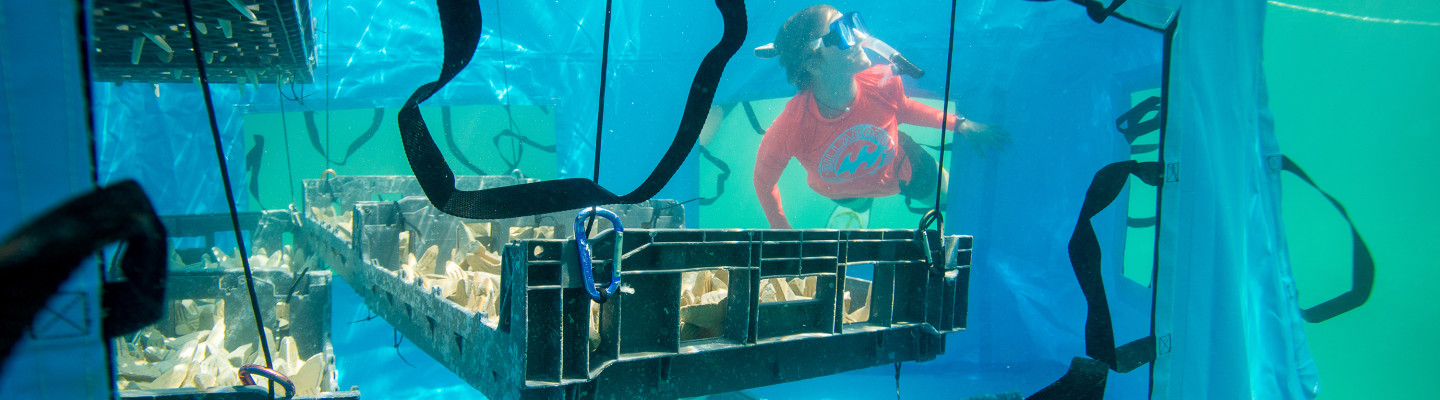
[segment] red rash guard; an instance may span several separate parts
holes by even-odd
[[[806,171],[808,184],[817,193],[832,199],[890,196],[899,193],[899,183],[911,179],[911,166],[905,153],[898,143],[898,123],[902,123],[939,128],[943,112],[906,97],[900,78],[890,74],[890,65],[875,65],[855,75],[857,86],[856,98],[845,113],[834,119],[821,117],[812,92],[807,89],[794,96],[766,132],[759,147],[752,181],[760,203],[772,228],[787,229],[791,227],[784,213],[777,184],[791,157],[797,158]],[[958,119],[952,115],[949,126],[953,129]]]

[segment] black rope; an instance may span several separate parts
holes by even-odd
[[[603,120],[607,77],[608,51],[610,40],[611,21],[613,0],[606,0],[604,31],[602,43],[602,60],[600,78],[599,96],[597,118],[597,130],[595,138],[595,150],[592,181],[599,184],[603,136]],[[594,226],[596,213],[593,209],[588,217],[584,234],[588,237]]]
[[[600,167],[603,132],[603,122],[605,102],[605,97],[607,77],[608,51],[610,40],[611,20],[613,0],[606,0],[603,41],[602,44],[602,60],[600,76],[599,96],[597,118],[597,129],[595,143],[595,149],[593,175],[593,181],[598,184],[600,176]],[[590,221],[593,225],[593,214]]]
[[[78,44],[81,56],[80,64],[81,72],[81,79],[84,83],[82,91],[88,111],[85,115],[85,131],[88,135],[88,148],[90,159],[90,166],[91,189],[99,189],[99,174],[98,169],[99,159],[95,128],[95,107],[91,106],[94,100],[90,53],[90,35],[86,18],[86,14],[82,12],[76,14],[76,27],[79,39]]]
[[[652,228],[656,227],[658,220],[661,216],[661,211],[667,210],[671,208],[679,207],[691,202],[700,201],[704,202],[705,198],[697,197],[670,205],[654,209],[651,214],[651,218],[649,222]]]
[[[393,347],[395,351],[398,358],[407,365],[413,368],[416,367],[407,361],[403,356],[400,351],[400,346],[403,342],[403,335],[399,334],[398,329],[392,329],[393,333]]]
[[[80,64],[84,105],[94,105],[93,83],[90,56],[92,46],[85,12],[76,13],[76,24],[78,52],[81,56]],[[95,126],[95,107],[89,106],[85,115],[85,126],[90,164],[89,169],[92,190],[99,189],[99,157]],[[116,368],[114,342],[106,339],[107,373],[111,376],[116,376]],[[111,264],[106,264],[103,251],[94,254],[105,281],[109,280],[107,276]],[[108,385],[111,398],[117,398],[116,385]],[[118,247],[115,254],[119,254]]]
[[[357,320],[349,322],[352,324],[362,322],[367,322],[380,317],[367,309],[367,317]]]
[[[898,362],[894,364],[895,374],[895,387],[896,399],[899,400],[901,399],[900,389],[900,385],[901,367],[902,363]]]
[[[280,117],[283,137],[285,141],[284,147],[286,152],[287,170],[287,174],[288,178],[287,185],[290,191],[291,205],[296,205],[296,200],[294,187],[295,181],[293,175],[293,168],[288,136],[288,124],[285,117],[284,99],[280,102]],[[277,91],[283,99],[284,94],[277,82]]]
[[[225,192],[237,246],[246,278],[246,284],[250,297],[251,308],[255,318],[260,344],[267,368],[273,368],[267,337],[263,324],[263,318],[254,286],[252,272],[248,259],[249,255],[241,232],[235,200],[221,142],[205,65],[202,58],[199,40],[199,34],[196,30],[191,1],[185,0],[184,4],[186,13],[187,26],[192,44],[192,50],[201,80],[202,91],[222,181],[221,185]],[[273,397],[273,386],[270,391]]]
[[[351,142],[341,160],[337,161],[330,159],[330,146],[331,142],[330,135],[329,116],[330,112],[326,110],[326,135],[325,144],[321,144],[319,136],[319,130],[314,117],[314,111],[308,110],[303,113],[307,129],[312,146],[321,156],[326,158],[328,168],[330,164],[345,166],[351,156],[375,136],[383,122],[384,112],[384,107],[376,107],[373,112],[372,121],[369,127]]]
[[[326,0],[326,7],[325,17],[326,25],[325,46],[324,48],[326,56],[325,61],[325,82],[324,105],[326,116],[326,127],[325,129],[326,141],[324,154],[326,163],[326,170],[331,169],[331,163],[329,158],[330,150],[330,122],[329,118],[331,113],[330,100],[331,95],[330,76],[330,55],[332,51],[331,44],[331,39],[332,35],[330,31],[331,25],[331,19],[332,1]]]
[[[942,192],[947,176],[944,169],[945,153],[944,149],[948,136],[948,128],[950,101],[951,78],[953,70],[955,29],[958,4],[958,0],[952,0],[952,6],[950,19],[949,36],[947,47],[947,62],[945,78],[941,131],[941,136],[939,156],[937,163],[937,179],[935,193],[934,212],[938,215],[942,210],[940,209]],[[943,234],[944,230],[943,224],[936,229]],[[954,127],[957,131],[962,127]]]
[[[524,153],[524,145],[528,145],[534,147],[539,150],[550,153],[556,153],[556,145],[544,145],[539,143],[516,132],[512,122],[512,129],[505,129],[495,135],[492,139],[492,143],[496,149],[498,154],[501,159],[507,166],[510,171],[518,169]],[[512,138],[511,157],[507,158],[503,149],[500,145],[500,141],[507,137]],[[506,105],[507,115],[510,107]]]
[[[929,228],[931,224],[937,224],[937,229],[944,226],[944,222],[943,215],[939,212],[932,209],[922,216],[916,233],[921,232]]]
[[[313,94],[304,94],[304,89],[303,85],[297,92],[295,79],[292,77],[288,77],[288,84],[290,87],[290,95],[286,96],[282,89],[280,92],[280,97],[286,100],[295,101],[307,109],[310,107],[304,105],[304,98],[311,96]],[[277,81],[277,88],[279,86]]]
[[[1160,145],[1165,143],[1167,132],[1166,126],[1168,118],[1172,53],[1175,35],[1178,29],[1179,16],[1178,12],[1164,30],[1163,38],[1161,78],[1161,106],[1156,117],[1159,121],[1160,128],[1157,135],[1157,160],[1162,166],[1166,165],[1166,156],[1165,147]],[[1162,228],[1159,217],[1164,214],[1163,209],[1165,184],[1156,186],[1155,209],[1155,218],[1151,271],[1150,336],[1157,337],[1156,326],[1155,322],[1158,308],[1157,303],[1160,298],[1157,294],[1159,286],[1156,282],[1160,276],[1160,267]],[[1155,385],[1154,374],[1156,369],[1153,364],[1150,369],[1149,392],[1154,393]]]
[[[708,206],[716,202],[725,192],[725,184],[731,174],[728,164],[719,158],[711,154],[705,146],[696,146],[700,153],[704,158],[714,164],[720,171],[716,178],[716,192],[714,196],[708,198],[702,197],[698,198],[700,205]]]
[[[447,144],[459,162],[472,170],[478,175],[487,175],[484,170],[474,164],[465,156],[456,142],[454,137],[452,125],[452,116],[450,106],[441,106],[442,118],[442,129],[445,135]]]
[[[508,69],[505,64],[506,56],[503,28],[503,20],[500,16],[500,1],[496,0],[496,17],[497,33],[501,39],[499,45],[501,60],[502,81],[507,89],[504,93],[504,109],[507,116],[508,129],[501,132],[501,134],[508,132],[524,141],[529,140],[517,134],[519,130],[512,112],[512,103],[508,95],[510,86],[508,78]],[[509,172],[514,172],[519,169],[520,158],[523,153],[523,147],[516,146],[512,148],[513,164],[507,161]],[[505,160],[504,153],[500,151],[498,145],[499,135],[495,139],[497,151],[503,161]],[[554,146],[550,146],[550,152],[554,153]],[[606,30],[608,35],[609,28],[607,26]],[[532,145],[539,146],[531,141]],[[602,74],[604,68],[602,65]]]
[[[308,266],[304,268],[297,274],[299,277],[295,279],[290,287],[285,301],[287,305],[291,303],[296,289],[302,281],[309,283],[310,278],[308,274],[310,268]]]
[[[742,103],[743,109],[745,110],[747,118],[752,128],[758,134],[763,136],[767,130],[761,127],[761,124],[751,103],[747,101]]]
[[[1169,29],[1148,25],[1134,18],[1118,13],[1118,8],[1124,4],[1126,0],[1114,0],[1108,5],[1095,0],[1069,0],[1078,5],[1085,7],[1088,15],[1092,21],[1098,24],[1104,22],[1108,17],[1113,17],[1140,27],[1154,31],[1158,33],[1164,33],[1168,34]],[[1036,2],[1047,2],[1052,0],[1026,0]]]

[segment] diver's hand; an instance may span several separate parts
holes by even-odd
[[[1001,128],[979,123],[968,119],[962,122],[959,132],[964,135],[965,139],[982,159],[986,154],[985,148],[987,147],[1002,151],[1010,144],[1011,140],[1009,136],[1009,132]]]

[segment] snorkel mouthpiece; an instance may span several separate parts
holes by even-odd
[[[907,75],[917,79],[921,78],[925,73],[923,70],[913,64],[896,50],[884,42],[872,36],[868,36],[859,44],[862,46],[873,51],[891,62],[892,68],[892,72],[896,74]]]

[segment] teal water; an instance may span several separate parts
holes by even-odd
[[[1296,6],[1323,10],[1298,9],[1271,2],[1267,12],[1264,43],[1265,71],[1281,150],[1301,165],[1318,184],[1342,202],[1374,254],[1377,271],[1374,292],[1364,307],[1326,322],[1305,326],[1311,348],[1321,375],[1321,399],[1429,398],[1434,392],[1424,384],[1435,371],[1433,358],[1440,353],[1440,343],[1432,339],[1440,323],[1440,304],[1433,286],[1440,276],[1435,264],[1440,212],[1432,205],[1440,195],[1440,170],[1433,165],[1434,151],[1440,148],[1440,124],[1434,117],[1440,105],[1440,7],[1433,1],[1416,0],[1376,2],[1329,0],[1286,0]],[[1313,306],[1350,288],[1350,238],[1343,219],[1320,195],[1294,177],[1284,178],[1283,215],[1302,306]]]

